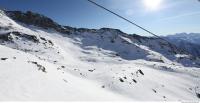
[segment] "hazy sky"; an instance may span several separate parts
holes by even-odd
[[[155,33],[159,35],[163,35],[184,32],[200,32],[200,2],[197,0],[161,0],[162,2],[156,6],[156,9],[151,9],[148,4],[144,2],[146,0],[93,0],[98,3],[120,14]],[[101,9],[96,7],[85,0],[0,0],[0,7],[5,8],[9,10],[20,10],[25,11],[30,10],[36,12],[41,13],[51,18],[57,22],[61,24],[76,27],[94,28],[98,28],[107,27],[120,29],[125,32],[130,34],[135,33],[143,35],[150,35],[144,32],[136,27],[135,27],[124,21]],[[150,6],[153,5],[155,4],[150,4]]]

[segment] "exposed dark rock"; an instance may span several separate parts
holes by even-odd
[[[139,73],[143,75],[145,74],[141,71],[143,70],[138,70]]]
[[[29,35],[24,33],[13,31],[14,32],[10,32],[5,34],[1,34],[0,36],[0,40],[4,42],[13,42],[13,38],[12,35],[15,35],[15,38],[19,39],[20,38],[24,39],[25,40],[32,41],[36,43],[40,42],[39,41],[39,39],[34,35]]]
[[[200,94],[198,93],[196,93],[197,96],[200,100]]]
[[[52,41],[50,40],[47,41],[53,46],[54,45]]]
[[[154,93],[156,93],[158,92],[154,89],[152,89]]]
[[[57,24],[52,20],[42,15],[35,13],[34,13],[30,11],[25,12],[17,11],[6,11],[6,14],[13,19],[18,21],[21,22],[28,24],[37,26],[45,28],[53,28],[57,26],[59,25]]]
[[[6,33],[8,34],[1,34],[0,36],[0,40],[3,41],[12,41],[13,38],[12,37],[10,34],[11,33]]]
[[[96,29],[92,29],[84,28],[75,28],[77,29],[73,29],[78,32],[83,32],[81,33],[86,32],[95,33],[96,31]]]
[[[125,81],[121,78],[119,78],[120,82],[124,82]]]
[[[40,40],[47,41],[45,38],[41,37],[39,38],[42,39]]]
[[[91,70],[87,70],[90,72],[93,72],[95,69]]]
[[[138,82],[134,79],[131,80],[136,83]]]
[[[42,44],[48,43],[53,46],[54,45],[52,41],[50,40],[48,40],[42,37],[39,38],[44,41],[46,42]]]
[[[35,64],[38,68],[38,70],[40,70],[45,73],[47,73],[46,70],[46,68],[45,67],[41,65],[36,62],[32,61],[27,61],[30,63]]]
[[[115,43],[115,40],[113,39],[112,38],[110,42],[112,43]]]
[[[199,87],[195,87],[195,92],[197,97],[200,99],[200,92],[198,91]]]
[[[32,25],[44,28],[45,29],[53,29],[59,32],[68,34],[71,32],[67,30],[69,29],[66,29],[60,25],[55,22],[51,19],[43,15],[36,13],[34,13],[30,11],[25,12],[17,11],[5,11],[6,14],[14,20],[20,22],[24,23],[28,25]]]
[[[163,98],[166,98],[166,96],[163,96]]]
[[[36,43],[40,42],[39,41],[39,39],[34,35],[30,35],[18,32],[11,32],[12,34],[22,38],[24,38],[30,41],[32,41]]]
[[[81,72],[80,75],[83,75]]]
[[[173,68],[165,66],[161,66],[160,68],[162,69],[160,70],[171,71],[171,72],[174,71]]]
[[[117,53],[114,55],[119,56],[121,55]]]
[[[1,58],[1,60],[7,60],[9,58]]]
[[[127,79],[127,77],[122,77],[125,79]]]

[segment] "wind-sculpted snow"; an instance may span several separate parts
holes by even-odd
[[[16,22],[9,17],[2,11],[0,18],[0,69],[0,89],[0,100],[4,100],[8,101],[12,100],[54,100],[61,101],[65,100],[82,101],[80,100],[89,101],[103,101],[107,100],[118,101],[135,101],[133,100],[146,101],[152,100],[159,101],[199,101],[200,75],[199,60],[187,54],[180,54],[179,49],[160,40],[155,38],[144,37],[136,35],[129,35],[122,32],[120,30],[107,28],[97,29],[76,28],[65,26],[61,26],[56,29],[53,27],[49,28],[40,23],[29,25],[36,19],[47,19],[47,17],[41,16],[33,18],[36,15],[32,15],[31,21],[20,22],[15,17]],[[58,30],[63,30],[66,32],[61,32]],[[52,21],[52,23],[58,24]],[[61,27],[63,29],[57,29]]]

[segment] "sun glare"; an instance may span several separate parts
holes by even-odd
[[[163,0],[144,0],[144,2],[143,0],[144,4],[147,8],[147,9],[154,10],[158,10]]]

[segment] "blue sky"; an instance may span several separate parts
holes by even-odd
[[[93,0],[98,3],[120,14],[153,32],[159,35],[163,35],[184,32],[190,33],[191,32],[200,32],[200,2],[197,0],[162,0],[162,2],[157,10],[151,10],[144,4],[143,0]],[[149,35],[149,34],[114,16],[105,11],[100,9],[89,3],[85,0],[0,0],[0,7],[5,8],[9,10],[18,10],[25,11],[29,10],[43,14],[51,18],[60,24],[65,25],[76,27],[93,28],[98,28],[107,27],[120,29],[125,32],[130,34],[135,33],[142,35]]]

